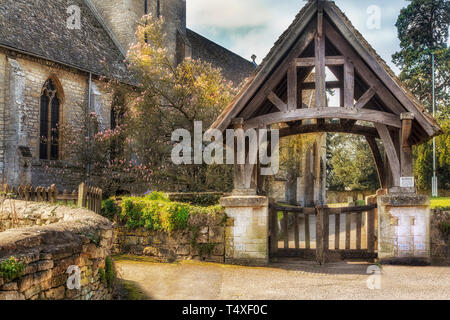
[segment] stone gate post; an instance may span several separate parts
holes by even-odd
[[[268,210],[268,198],[263,196],[238,194],[233,194],[232,196],[221,199],[221,205],[225,208],[229,221],[226,228],[226,237],[225,262],[228,263],[246,265],[267,265],[269,256],[268,247],[268,221],[269,217]]]
[[[431,260],[430,239],[430,204],[429,197],[412,193],[391,192],[391,193],[378,197],[378,257],[382,263],[417,264],[429,264]]]

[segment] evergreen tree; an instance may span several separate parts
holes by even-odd
[[[450,2],[443,0],[410,0],[410,4],[406,8],[402,9],[396,24],[401,49],[393,55],[393,62],[402,70],[399,77],[431,113],[432,106],[432,78],[431,55],[435,53],[436,116],[444,131],[444,135],[438,137],[436,142],[438,155],[438,177],[440,188],[450,188],[450,162],[449,151],[450,145],[449,130],[449,90],[448,86],[450,71],[450,52],[447,45],[449,32],[448,28],[450,20]],[[432,142],[414,148],[415,164],[414,168],[418,189],[430,189],[432,172]]]

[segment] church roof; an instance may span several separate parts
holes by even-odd
[[[101,22],[83,0],[1,0],[0,5],[0,46],[65,65],[71,67],[98,75],[116,79],[129,83],[133,82],[124,62],[125,58]],[[71,15],[67,14],[67,8],[72,5],[77,5],[81,10],[81,29],[67,29],[67,18]]]
[[[196,59],[200,59],[203,61],[211,63],[214,67],[223,69],[221,70],[225,78],[232,81],[235,85],[239,85],[244,80],[256,69],[253,63],[219,45],[191,30],[187,29],[187,36],[192,48],[192,58]]]
[[[321,1],[324,6],[324,12],[340,34],[351,44],[353,48],[369,67],[372,72],[386,85],[404,109],[404,112],[411,112],[415,114],[417,122],[423,127],[428,137],[442,133],[441,129],[434,118],[427,113],[422,105],[397,77],[386,63],[356,29],[342,11],[331,1]],[[265,90],[263,86],[277,68],[284,60],[292,48],[308,27],[309,23],[316,17],[318,10],[318,1],[310,0],[299,12],[292,23],[280,37],[244,86],[240,92],[210,127],[224,130],[229,127],[233,118],[239,117],[248,104],[260,90]]]

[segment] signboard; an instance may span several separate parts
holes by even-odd
[[[414,188],[415,184],[414,177],[401,177],[400,180],[400,187],[405,188]]]

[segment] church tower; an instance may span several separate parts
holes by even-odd
[[[186,0],[90,0],[94,5],[110,29],[115,35],[125,52],[128,51],[129,47],[136,41],[134,34],[136,29],[137,23],[143,15],[150,13],[155,17],[163,17],[165,21],[164,28],[164,32],[166,35],[166,46],[171,54],[174,58],[174,63],[178,63],[183,60],[186,56],[190,56],[190,46],[186,36]]]

